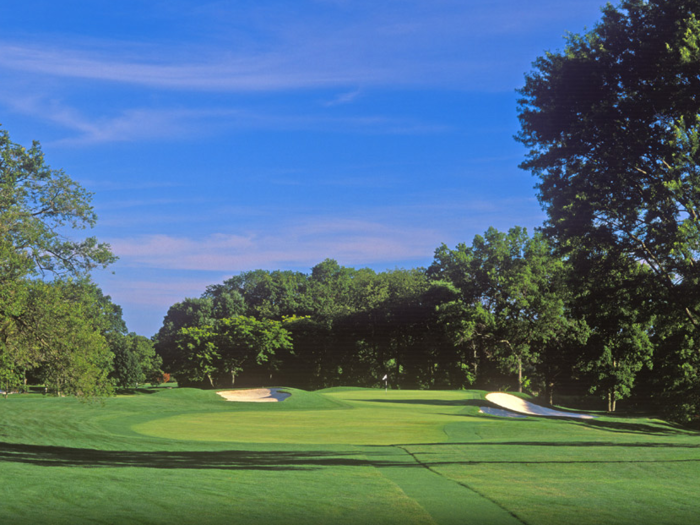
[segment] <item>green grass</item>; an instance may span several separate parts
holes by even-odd
[[[338,388],[314,392],[286,389],[293,395],[282,403],[231,403],[209,390],[147,388],[95,404],[31,394],[13,396],[0,402],[0,523],[169,523],[264,523],[309,524],[318,523],[474,524],[694,523],[700,510],[696,495],[700,480],[700,435],[654,419],[601,417],[587,421],[543,418],[509,419],[480,414],[477,407],[487,405],[480,391],[392,391]]]

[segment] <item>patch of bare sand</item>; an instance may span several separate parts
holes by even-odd
[[[522,414],[549,417],[562,417],[584,419],[594,419],[595,416],[584,414],[560,411],[544,407],[534,404],[514,395],[500,392],[490,393],[485,396],[487,400],[505,409]]]
[[[259,389],[233,390],[227,391],[220,391],[216,393],[228,401],[245,402],[280,402],[292,395],[275,388],[269,389],[261,388]]]

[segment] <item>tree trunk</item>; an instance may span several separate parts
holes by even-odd
[[[214,388],[214,384],[211,374],[207,374],[207,377],[210,382],[210,383],[212,387],[213,388]]]
[[[614,391],[615,390],[609,390],[608,395],[608,412],[613,413],[611,412],[615,412],[616,406],[616,397]]]
[[[547,384],[548,392],[548,401],[550,406],[553,406],[553,395],[554,385],[553,383],[549,383]]]
[[[523,385],[522,376],[522,357],[518,355],[518,381],[519,393],[522,393],[522,383]]]
[[[231,372],[231,378],[232,382],[231,385],[233,386],[235,383],[235,372]]]

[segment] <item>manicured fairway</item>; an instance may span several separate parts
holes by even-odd
[[[694,523],[700,510],[696,495],[700,480],[700,435],[655,420],[602,417],[588,421],[530,417],[523,419],[499,418],[478,413],[485,391],[391,391],[360,389],[331,389],[315,393],[288,389],[293,395],[282,403],[248,404],[226,402],[213,392],[188,389],[163,390],[109,399],[102,404],[83,404],[75,400],[26,395],[0,401],[0,523],[195,523],[201,525],[212,523],[424,523],[527,524],[590,523]]]

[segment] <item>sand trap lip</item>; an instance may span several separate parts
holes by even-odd
[[[229,391],[220,391],[216,393],[228,401],[245,402],[281,402],[292,395],[286,392],[282,392],[275,388],[269,389],[262,389],[231,390]]]
[[[527,416],[522,414],[516,413],[509,410],[501,409],[490,407],[479,407],[479,412],[482,413],[499,417],[522,418],[526,418]]]
[[[497,392],[490,393],[485,396],[487,400],[505,409],[522,414],[549,417],[561,417],[583,419],[593,419],[596,417],[586,414],[565,412],[547,408],[529,402],[511,394]]]

